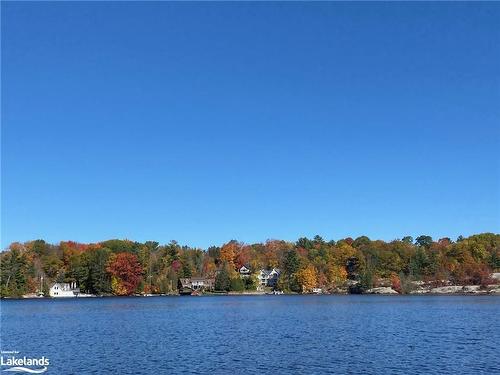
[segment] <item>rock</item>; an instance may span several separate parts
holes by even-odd
[[[485,291],[480,290],[480,286],[478,285],[474,285],[470,286],[464,286],[463,288],[463,292],[466,293],[474,293],[472,294],[484,293]]]
[[[379,287],[390,287],[392,286],[392,282],[391,279],[378,279],[376,282]]]
[[[366,291],[365,293],[368,294],[399,294],[399,293],[390,287],[376,287],[378,288],[373,288]]]
[[[347,284],[348,288],[349,294],[361,294],[362,292],[362,290],[361,285],[359,281],[352,280],[348,280]]]
[[[445,287],[440,287],[432,288],[429,293],[440,294],[461,293],[463,293],[463,286],[443,286]]]
[[[30,294],[26,294],[21,297],[23,298],[44,298],[43,295],[38,294],[34,293],[28,293]]]
[[[491,279],[496,280],[499,284],[500,282],[500,273],[492,273],[490,276]]]
[[[430,289],[420,288],[418,289],[417,289],[410,291],[410,294],[425,294],[430,293]]]
[[[489,295],[490,294],[500,295],[500,286],[497,286],[493,288],[488,291]]]
[[[419,287],[424,285],[426,283],[423,281],[412,281],[409,283],[415,286],[419,286]]]

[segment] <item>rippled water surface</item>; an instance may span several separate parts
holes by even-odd
[[[44,355],[51,360],[47,374],[107,374],[232,373],[373,374],[500,374],[500,297],[422,296],[409,297],[393,296],[220,296],[206,297],[99,298],[60,300],[2,300],[1,305],[1,350],[17,350],[22,355],[37,357]]]

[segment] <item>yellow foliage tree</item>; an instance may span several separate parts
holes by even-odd
[[[304,293],[309,292],[317,285],[317,273],[315,267],[310,263],[307,267],[302,269],[297,272],[296,277],[299,284],[301,286]]]
[[[346,243],[343,243],[335,249],[334,256],[333,256],[335,263],[339,264],[343,264],[345,265],[347,260],[351,257],[355,256],[356,254],[356,249],[355,249],[350,245]]]
[[[127,295],[127,291],[125,287],[123,286],[121,282],[117,277],[113,276],[112,276],[111,280],[111,284],[112,290],[115,295]]]
[[[335,265],[333,265],[329,267],[328,271],[328,281],[334,285],[334,286],[338,286],[344,283],[347,279],[348,274],[347,273],[346,268],[341,266]]]

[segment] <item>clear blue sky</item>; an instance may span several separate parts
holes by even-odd
[[[408,235],[429,234],[436,238],[500,230],[500,3],[127,3],[2,3],[2,248],[11,242],[42,238],[52,242],[69,239],[86,242],[115,238],[168,241],[174,239],[188,245],[205,247],[235,238],[248,243],[275,238],[291,240],[320,233],[326,239],[363,235],[388,240]]]

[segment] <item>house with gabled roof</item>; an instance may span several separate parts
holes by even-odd
[[[270,270],[261,269],[257,275],[258,284],[261,290],[265,287],[270,287],[274,288],[276,285],[280,275],[280,270],[275,268],[274,268]]]
[[[248,278],[250,276],[251,272],[249,268],[243,265],[243,266],[239,268],[238,272],[239,272],[241,278]]]

